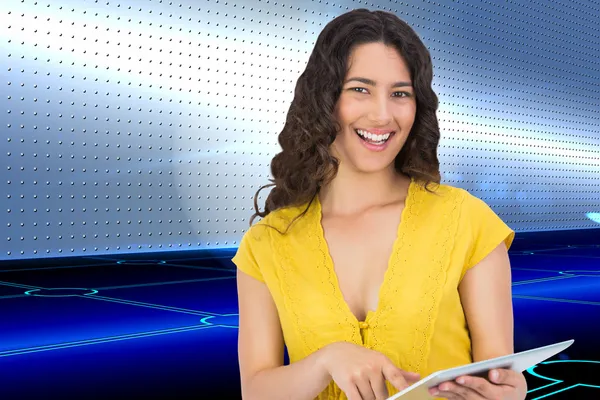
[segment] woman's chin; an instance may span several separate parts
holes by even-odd
[[[365,174],[371,174],[383,172],[391,169],[392,171],[394,168],[394,160],[373,159],[369,160],[365,159],[358,159],[352,161],[353,169],[357,172]]]

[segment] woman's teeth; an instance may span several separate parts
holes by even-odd
[[[376,135],[363,130],[357,129],[356,131],[359,136],[364,140],[370,143],[378,145],[385,143],[389,138],[392,134],[393,133],[382,134],[384,135]]]

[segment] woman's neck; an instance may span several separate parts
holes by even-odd
[[[345,169],[340,166],[338,173],[332,182],[320,189],[319,198],[324,214],[337,215],[345,215],[359,213],[371,207],[384,205],[404,200],[410,183],[410,177],[399,174],[392,166],[388,169],[373,173],[366,174]]]

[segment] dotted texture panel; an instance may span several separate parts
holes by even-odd
[[[252,197],[260,185],[268,183],[270,158],[278,151],[277,135],[283,124],[297,78],[303,69],[319,31],[335,16],[357,7],[392,11],[412,25],[429,48],[434,60],[434,88],[440,99],[439,117],[442,136],[439,151],[444,183],[464,188],[487,202],[515,231],[596,228],[600,223],[600,3],[596,1],[374,1],[195,1],[3,0],[0,4],[0,121],[1,137],[0,259],[230,247],[236,247],[252,213]]]

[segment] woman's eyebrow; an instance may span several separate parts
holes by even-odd
[[[351,81],[356,81],[372,86],[376,86],[376,82],[370,79],[361,77],[352,77],[345,81],[345,84]],[[411,82],[400,81],[393,84],[392,87],[403,87],[412,86]]]

